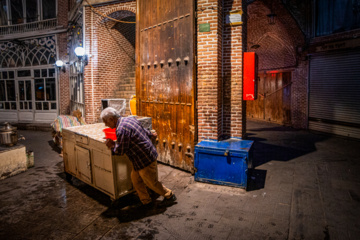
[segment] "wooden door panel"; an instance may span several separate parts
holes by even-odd
[[[77,177],[87,183],[92,183],[91,167],[90,150],[88,149],[83,148],[77,145],[75,145],[75,153],[77,169]]]
[[[68,136],[67,132],[65,135],[63,132],[63,155],[65,166],[66,172],[69,172],[73,174],[74,175],[76,175],[76,170],[75,151],[75,146],[74,142],[69,140],[70,136]]]
[[[265,97],[265,119],[270,121],[279,123],[284,124],[291,124],[291,105],[290,107],[291,98],[290,94],[291,72],[285,72],[281,73],[276,73],[268,74],[266,80],[267,82],[265,92],[266,93]]]
[[[257,98],[254,100],[246,101],[246,113],[248,117],[258,119],[262,119],[262,121],[265,117],[264,112],[265,114],[264,102],[265,100],[264,95],[265,81],[266,75],[264,74],[259,74],[257,84],[258,82],[257,89],[257,93],[258,91]]]
[[[254,118],[275,122],[283,124],[291,124],[291,72],[279,72],[277,73],[259,74],[260,78],[258,84],[258,98],[253,101],[247,101],[247,116]]]
[[[92,152],[93,152],[93,160],[94,180],[94,184],[99,188],[105,191],[110,194],[114,197],[115,195],[113,168],[112,161],[112,157],[110,154],[101,152],[94,149]]]
[[[153,120],[153,128],[157,131],[159,143],[157,147],[159,154],[159,160],[169,164],[189,171],[193,169],[193,160],[190,153],[193,152],[196,135],[194,124],[195,109],[194,104],[195,100],[194,89],[194,65],[193,61],[194,51],[194,4],[192,0],[177,1],[172,0],[164,2],[157,0],[139,0],[138,7],[140,15],[137,19],[139,45],[137,49],[138,63],[137,61],[138,85],[137,92],[139,115],[151,116]]]

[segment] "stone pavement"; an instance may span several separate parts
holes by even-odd
[[[196,182],[191,174],[159,163],[159,177],[166,186],[174,190],[178,199],[176,204],[167,207],[158,205],[162,198],[157,199],[155,208],[145,211],[140,211],[131,205],[138,203],[137,197],[131,194],[119,199],[114,206],[106,195],[76,179],[71,184],[65,180],[62,159],[52,145],[50,132],[30,131],[19,131],[27,139],[21,143],[34,152],[35,167],[15,176],[0,181],[0,239],[332,239],[360,239],[360,142],[336,137],[332,137],[296,130],[271,123],[248,121],[248,139],[255,140],[254,151],[254,169],[250,170],[248,192],[242,189]]]

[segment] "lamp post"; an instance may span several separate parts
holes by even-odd
[[[65,72],[65,68],[64,63],[62,60],[57,60],[55,63],[56,66],[59,72],[61,69],[64,73]]]
[[[85,53],[85,49],[84,48],[79,46],[74,49],[75,55],[77,56],[78,60],[74,62],[77,72],[77,76],[75,86],[76,86],[77,98],[75,105],[76,105],[76,109],[80,109],[83,114],[84,114],[85,110],[84,87],[84,68],[88,63],[88,57]]]
[[[78,58],[82,58],[85,54],[85,49],[82,47],[76,47],[74,51],[75,51],[75,53]]]
[[[74,51],[76,55],[78,58],[80,65],[80,69],[77,70],[82,73],[83,73],[84,68],[88,63],[88,58],[86,54],[85,53],[85,49],[82,47],[76,47]]]
[[[57,71],[56,70],[57,76],[56,75],[57,79],[57,86],[59,86],[59,87],[56,87],[58,90],[56,94],[57,96],[56,95],[57,102],[57,106],[59,104],[60,88],[60,70],[61,71],[65,73],[65,69],[64,62],[61,60],[57,60],[55,63],[55,64]],[[60,112],[60,107],[59,107],[57,109],[57,113],[59,116]]]

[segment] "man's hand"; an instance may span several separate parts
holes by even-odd
[[[157,132],[155,130],[151,130],[152,136],[150,137],[156,139],[157,137]]]
[[[151,134],[150,139],[154,146],[156,146],[157,142],[156,143],[157,136],[158,136],[156,131],[154,130],[150,130]]]
[[[111,139],[106,139],[106,145],[109,149],[113,149],[115,146],[115,142]]]

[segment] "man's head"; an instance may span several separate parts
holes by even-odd
[[[105,124],[105,126],[112,128],[115,128],[118,120],[120,116],[115,109],[111,107],[107,107],[101,112],[100,116]]]

